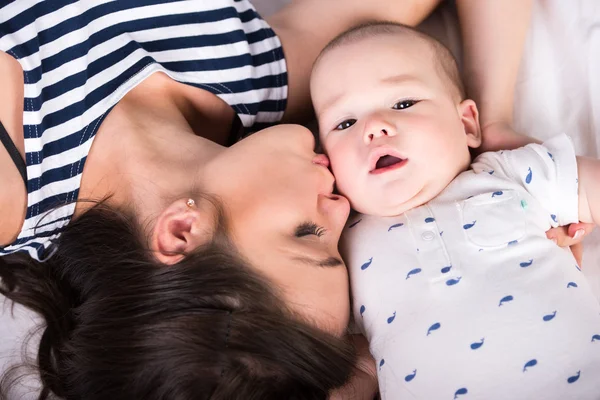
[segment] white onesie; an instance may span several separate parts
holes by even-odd
[[[600,306],[570,252],[557,246],[544,235],[548,229],[578,221],[577,168],[573,147],[565,134],[541,145],[530,145],[518,150],[484,154],[476,159],[470,170],[461,174],[435,199],[400,216],[386,218],[358,215],[349,220],[342,240],[342,251],[350,272],[355,321],[370,343],[371,352],[376,360],[382,399],[484,399],[571,400],[600,399]]]

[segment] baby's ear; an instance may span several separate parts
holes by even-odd
[[[472,100],[468,99],[463,101],[458,105],[458,109],[467,139],[467,143],[470,148],[478,148],[482,142],[482,134],[479,119],[479,115],[476,103]]]

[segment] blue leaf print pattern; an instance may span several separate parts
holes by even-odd
[[[567,382],[570,384],[574,383],[579,379],[580,375],[580,371],[579,371],[575,374],[577,375],[572,376],[567,379]]]
[[[444,274],[449,273],[452,267],[451,265],[449,266],[447,266],[441,269],[441,273]]]
[[[479,341],[481,342],[475,342],[470,345],[470,347],[472,350],[476,350],[483,346],[484,342],[484,338],[483,338]]]
[[[547,322],[550,321],[556,317],[557,311],[555,310],[550,314],[546,315],[543,317],[543,321]]]
[[[493,175],[495,171],[493,170],[489,171],[488,172],[489,175]]]
[[[362,219],[360,219],[356,221],[350,225],[349,226],[348,228],[350,229],[354,227],[362,221]]]
[[[580,267],[576,264],[575,266],[577,269],[577,270],[581,272],[581,271]]]
[[[381,367],[385,364],[385,360],[383,359],[382,358],[379,364],[379,368],[381,371]]]
[[[571,288],[572,287],[576,288],[579,286],[574,282],[570,282],[567,284],[567,288]]]
[[[408,382],[412,381],[416,376],[417,372],[416,368],[412,373],[406,376],[405,377],[405,381]]]
[[[600,335],[596,334],[592,336],[591,342],[600,341]]]
[[[533,263],[533,259],[529,260],[530,261],[520,263],[520,267],[522,268],[526,268],[532,265]]]
[[[468,230],[474,227],[475,226],[477,221],[473,221],[472,223],[463,225],[463,229],[466,230]]]
[[[421,268],[415,268],[408,272],[407,277],[406,275],[406,279],[407,281],[410,277],[419,273],[422,271]]]
[[[366,270],[371,265],[373,258],[371,257],[368,261],[361,266],[361,270]]]
[[[526,200],[522,199],[524,200],[521,200],[521,206],[525,211],[528,207],[528,204]]]
[[[431,223],[435,222],[435,219],[431,217],[429,217],[425,219],[425,223]]]
[[[526,177],[526,183],[529,184],[532,182],[533,174],[531,168],[528,168],[528,173]]]
[[[508,295],[504,297],[500,300],[498,307],[499,305],[499,307],[506,303],[514,300],[514,297],[512,295]]]
[[[437,330],[440,329],[441,325],[439,322],[437,322],[432,325],[431,325],[427,331],[427,335],[425,336],[429,336],[432,332]]]
[[[363,305],[361,305],[359,312],[361,317],[362,317],[366,309],[367,308]]]
[[[396,316],[396,312],[394,312],[392,316],[387,319],[387,323],[390,324],[394,321]]]
[[[554,160],[553,155],[549,152],[547,152],[548,155],[553,162]]]
[[[501,196],[503,195],[503,191],[497,191],[492,194],[492,198],[496,197]]]
[[[558,223],[557,218],[557,216],[553,214],[551,214],[551,219],[556,223]]]
[[[452,286],[457,284],[461,281],[462,277],[458,277],[456,278],[450,279],[446,281],[446,285],[448,286]]]
[[[398,223],[393,225],[388,228],[388,232],[389,232],[394,229],[404,226],[404,224],[402,223]]]
[[[528,370],[526,369],[537,365],[537,360],[535,359],[533,359],[529,361],[524,365],[523,372],[525,372]]]
[[[455,392],[454,397],[455,400],[457,399],[459,395],[464,395],[468,393],[468,392],[467,388],[460,388]]]
[[[518,240],[514,240],[510,242],[509,241],[508,246],[513,246],[518,244],[519,243]]]

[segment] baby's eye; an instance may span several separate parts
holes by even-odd
[[[340,124],[336,126],[335,130],[344,130],[349,128],[355,124],[357,120],[353,119],[349,119],[340,123]]]
[[[403,100],[393,105],[395,106],[392,107],[392,108],[398,110],[409,108],[418,102],[417,100]]]

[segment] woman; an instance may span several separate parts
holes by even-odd
[[[341,338],[348,320],[348,288],[345,270],[336,245],[348,212],[348,201],[334,194],[327,159],[314,153],[312,135],[301,126],[271,127],[228,148],[222,147],[242,136],[243,127],[256,129],[267,123],[295,120],[309,113],[307,80],[312,61],[330,39],[353,24],[372,19],[390,19],[414,26],[430,12],[436,1],[297,1],[269,20],[276,33],[261,20],[247,1],[195,1],[174,3],[157,2],[11,2],[0,12],[0,86],[6,88],[0,119],[6,131],[0,156],[0,242],[3,254],[25,253],[46,264],[33,263],[14,255],[1,261],[2,293],[42,314],[46,321],[38,358],[45,397],[51,393],[67,398],[207,398],[242,399],[323,398],[353,375],[354,349]],[[481,44],[473,54],[485,54]],[[519,46],[508,46],[518,54]]]

